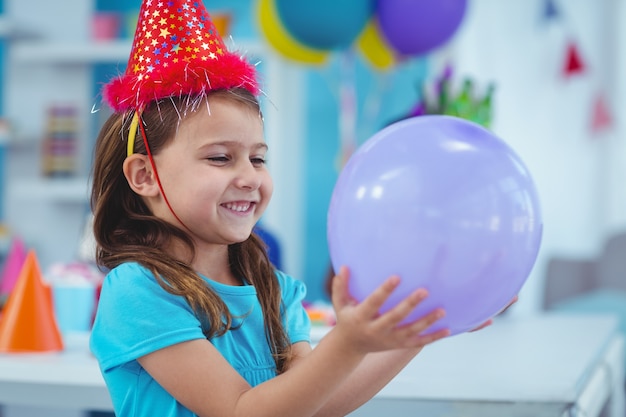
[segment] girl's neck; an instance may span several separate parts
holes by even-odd
[[[186,246],[179,243],[173,243],[169,248],[171,252],[175,257],[183,262],[188,263],[190,267],[199,273],[214,281],[227,285],[239,286],[244,284],[241,278],[234,276],[230,268],[228,256],[228,245],[215,245],[209,248],[196,249],[196,258],[192,259]]]

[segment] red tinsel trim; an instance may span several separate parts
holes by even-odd
[[[106,102],[118,113],[141,108],[151,101],[173,96],[188,95],[195,95],[219,89],[226,89],[236,87],[243,87],[256,96],[259,92],[256,76],[256,69],[241,57],[229,52],[214,61],[204,63],[206,67],[193,63],[177,71],[171,70],[164,74],[154,74],[151,78],[140,81],[137,76],[127,73],[110,81],[103,89],[103,95]]]

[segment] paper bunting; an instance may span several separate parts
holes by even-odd
[[[59,351],[63,349],[62,337],[55,318],[50,288],[44,284],[38,262],[34,251],[29,251],[14,288],[9,297],[0,317],[0,352],[14,353],[19,352],[36,352]]]
[[[593,104],[591,124],[591,128],[593,132],[599,132],[607,129],[612,126],[612,116],[604,96],[602,94],[598,94],[595,99]]]
[[[563,67],[564,75],[567,77],[584,72],[585,65],[580,55],[577,45],[573,42],[569,42],[567,46],[565,62]]]
[[[545,0],[543,8],[543,16],[544,20],[549,21],[554,20],[558,18],[560,14],[554,0]]]

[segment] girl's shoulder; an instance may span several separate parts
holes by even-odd
[[[106,287],[111,287],[119,291],[124,291],[124,289],[132,289],[135,294],[140,288],[144,288],[152,290],[159,285],[152,272],[138,262],[125,262],[113,268],[106,274],[103,285]]]
[[[119,275],[120,274],[132,273],[147,274],[151,274],[150,271],[139,263],[134,261],[130,261],[128,262],[124,262],[113,268],[109,272],[109,274]]]
[[[153,273],[148,269],[139,263],[137,262],[124,262],[113,268],[106,274],[106,278],[113,280],[121,278],[127,279],[129,277],[148,278],[154,280]]]
[[[283,297],[287,296],[292,296],[296,295],[303,298],[306,293],[306,287],[303,281],[296,278],[279,270],[275,270],[275,274],[283,293]]]

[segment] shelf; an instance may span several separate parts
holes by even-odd
[[[10,21],[6,18],[4,17],[0,17],[0,37],[2,38],[9,37],[13,32],[13,26]]]
[[[126,62],[130,53],[131,43],[124,41],[89,43],[68,43],[45,41],[30,41],[26,42],[15,43],[10,50],[11,58],[17,62],[25,64],[39,63],[58,64],[75,64],[108,63]]]
[[[35,33],[24,28],[24,25],[20,25],[16,23],[10,19],[0,14],[0,38],[9,38],[13,40],[18,39],[27,38],[35,36]]]
[[[129,40],[118,40],[116,41],[83,42],[33,41],[16,42],[11,49],[11,59],[23,64],[43,63],[52,64],[82,64],[105,63],[126,63],[128,59],[132,45]],[[227,43],[228,47],[248,56],[264,55],[266,50],[263,42]]]
[[[15,180],[10,185],[12,191],[8,194],[13,197],[28,200],[43,200],[61,203],[88,203],[89,199],[90,185],[90,180],[86,177],[73,177],[71,178],[38,178]]]

